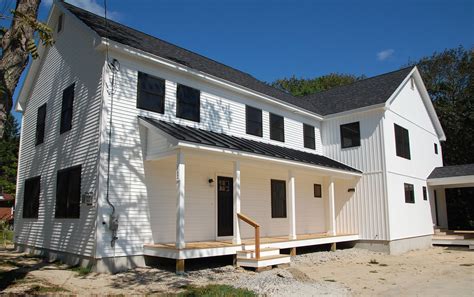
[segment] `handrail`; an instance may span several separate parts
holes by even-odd
[[[257,260],[260,259],[260,225],[253,220],[246,216],[240,213],[237,213],[238,220],[239,219],[240,219],[253,227],[254,227],[255,231],[255,256]]]

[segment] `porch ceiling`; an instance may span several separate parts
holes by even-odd
[[[224,134],[195,128],[140,116],[139,119],[170,136],[180,143],[188,143],[213,147],[228,150],[236,151],[258,155],[290,161],[332,169],[339,170],[358,175],[363,172],[321,155],[301,151],[261,142]]]

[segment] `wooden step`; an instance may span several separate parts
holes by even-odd
[[[280,254],[280,249],[276,248],[264,248],[260,250],[260,257],[262,257],[278,255]],[[255,250],[243,250],[241,251],[237,251],[237,257],[240,258],[245,258],[247,259],[254,258],[256,257]]]
[[[290,263],[291,259],[292,258],[288,255],[274,255],[270,256],[260,257],[260,259],[250,258],[237,258],[237,266],[259,268],[277,265],[286,264]]]
[[[454,235],[450,234],[448,235],[435,235],[431,238],[434,240],[462,240],[467,238],[463,235]]]

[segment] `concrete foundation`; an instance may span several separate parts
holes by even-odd
[[[74,266],[91,267],[92,271],[102,273],[115,273],[138,267],[146,267],[144,256],[136,256],[114,257],[95,259],[91,257],[73,254],[65,252],[57,251],[41,248],[28,246],[20,244],[16,244],[15,247],[16,251],[23,252],[44,258],[45,261],[52,262],[59,261],[70,266]]]
[[[355,243],[355,247],[358,248],[367,249],[372,251],[377,252],[385,253],[393,255],[401,254],[409,251],[414,250],[426,249],[432,247],[432,235],[426,235],[424,236],[414,237],[395,240],[390,241],[372,240],[360,240]]]

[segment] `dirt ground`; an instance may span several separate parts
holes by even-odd
[[[301,254],[293,258],[291,267],[257,273],[228,265],[218,265],[212,268],[202,269],[203,262],[195,266],[183,276],[176,276],[169,267],[141,268],[113,275],[90,273],[83,270],[69,268],[59,263],[46,263],[40,259],[8,250],[0,251],[0,293],[5,294],[22,294],[109,295],[124,295],[171,294],[179,292],[187,285],[202,286],[208,284],[229,284],[236,287],[248,288],[261,295],[278,296],[315,296],[322,295],[355,296],[377,295],[390,296],[474,296],[474,251],[463,248],[435,247],[427,250],[415,251],[397,256],[391,256],[358,249],[347,249],[334,252],[314,252]]]

